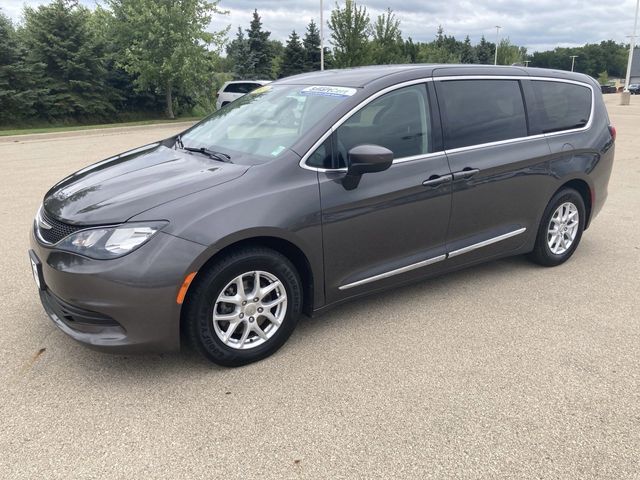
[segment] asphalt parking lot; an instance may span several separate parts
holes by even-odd
[[[56,329],[39,304],[27,256],[28,234],[34,214],[47,188],[70,172],[113,154],[168,136],[183,127],[174,125],[39,136],[0,138],[0,216],[3,226],[0,283],[0,479],[176,478],[346,478],[640,478],[640,97],[632,97],[632,106],[618,106],[618,95],[605,96],[618,136],[615,164],[606,207],[585,234],[576,255],[564,266],[546,270],[518,257],[492,263],[342,306],[316,319],[304,319],[285,347],[267,360],[239,369],[224,369],[209,365],[193,353],[140,356],[114,356],[93,352],[77,344]]]

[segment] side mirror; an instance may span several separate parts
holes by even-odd
[[[361,176],[366,173],[372,173],[387,170],[392,165],[393,159],[393,152],[386,148],[381,146],[369,144],[365,144],[351,148],[348,153],[348,167],[347,174],[344,180],[344,186],[349,190],[356,188],[359,183]]]
[[[393,161],[393,153],[386,148],[378,145],[365,144],[351,148],[348,153],[348,173],[352,175],[361,175],[365,173],[370,173],[383,171],[389,168]]]

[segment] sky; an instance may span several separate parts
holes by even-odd
[[[442,25],[446,33],[462,40],[468,34],[473,44],[478,42],[483,34],[491,42],[496,40],[496,25],[501,25],[500,38],[508,37],[512,43],[529,48],[529,52],[547,50],[560,46],[566,47],[594,43],[609,39],[625,43],[630,40],[625,36],[632,34],[635,0],[395,0],[360,0],[359,4],[367,7],[372,19],[390,7],[401,21],[401,28],[404,38],[410,37],[415,41],[429,41],[433,39],[438,25]],[[234,35],[238,27],[247,28],[253,11],[256,7],[263,20],[263,28],[271,32],[271,38],[285,41],[293,29],[302,35],[308,23],[312,18],[319,24],[320,0],[221,0],[219,7],[228,11],[229,15],[215,15],[210,28],[211,32],[231,26],[230,37]],[[45,0],[1,0],[0,9],[16,22],[20,21],[23,4],[36,5],[49,2]],[[336,0],[324,0],[325,22]],[[95,0],[81,0],[85,5],[92,6],[99,2]],[[328,44],[328,29],[324,29]]]

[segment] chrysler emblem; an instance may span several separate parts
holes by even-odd
[[[39,219],[38,222],[39,227],[44,229],[49,230],[53,227],[42,219]]]
[[[41,215],[41,213],[39,210],[37,217],[37,222],[39,227],[43,229],[50,230],[52,227],[52,225],[51,225],[44,220],[43,219]]]

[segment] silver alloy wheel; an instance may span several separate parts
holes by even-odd
[[[275,275],[262,271],[254,271],[241,274],[228,283],[219,295],[214,305],[212,318],[214,330],[219,339],[226,345],[235,349],[247,349],[254,348],[265,343],[274,335],[282,323],[286,314],[287,306],[287,295],[283,284]]]
[[[564,254],[571,246],[575,240],[578,231],[579,223],[579,213],[577,208],[572,202],[565,202],[556,209],[551,218],[548,226],[547,237],[547,241],[549,248],[553,254],[560,255]]]

